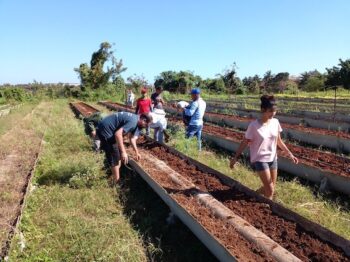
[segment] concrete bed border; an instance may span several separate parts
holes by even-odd
[[[260,195],[254,191],[243,185],[237,181],[223,174],[216,170],[209,167],[204,164],[197,161],[187,156],[173,148],[168,146],[164,144],[160,144],[156,142],[156,143],[165,148],[171,153],[185,160],[190,164],[195,166],[202,171],[213,175],[220,179],[223,183],[244,193],[254,198],[259,202],[262,202],[268,204],[273,212],[285,219],[292,221],[298,224],[305,230],[313,233],[317,236],[325,241],[334,245],[340,248],[350,257],[350,241],[340,236],[318,224],[307,219],[285,207]],[[146,138],[149,140],[154,141],[152,138]]]
[[[337,122],[331,121],[324,118],[317,119],[316,115],[314,118],[305,116],[299,116],[298,114],[294,115],[281,114],[277,114],[276,117],[278,119],[282,122],[290,124],[303,124],[309,127],[322,128],[322,129],[338,131],[350,132],[350,116],[348,122],[339,121]],[[236,113],[238,116],[243,117],[258,118],[261,112],[254,110],[231,109],[230,109],[231,111]],[[209,110],[218,109],[211,106],[207,106]],[[219,111],[220,110],[224,110],[224,107],[220,107]]]
[[[170,196],[162,186],[152,179],[150,175],[146,172],[138,165],[136,161],[130,159],[129,163],[133,168],[146,182],[158,195],[176,216],[185,224],[202,243],[206,246],[217,259],[221,261],[238,261],[215,237],[211,234],[191,215]]]
[[[350,154],[350,140],[334,136],[318,134],[311,133],[297,130],[288,128],[284,128],[284,132],[281,133],[284,138],[290,139],[309,144],[319,147],[325,147],[333,149],[339,153]],[[227,126],[233,128],[244,130],[246,130],[250,122],[251,121],[243,121],[232,119],[227,119],[224,115],[221,117],[208,114],[204,114],[204,120],[207,122],[212,123],[223,126]],[[167,108],[166,111],[173,115],[177,115],[177,111],[171,108]]]
[[[350,177],[346,177],[324,171],[320,168],[300,163],[299,164],[295,164],[289,159],[279,155],[279,169],[285,172],[304,179],[309,181],[318,185],[325,185],[325,183],[332,189],[350,196]],[[205,141],[223,149],[235,153],[238,148],[240,143],[204,132],[203,132],[202,136]],[[246,148],[244,155],[248,157],[249,152]]]
[[[221,180],[225,184],[242,192],[243,192],[249,196],[254,197],[259,202],[267,203],[271,208],[271,210],[277,214],[285,219],[292,221],[299,224],[303,229],[314,234],[323,240],[336,246],[343,250],[347,256],[350,256],[350,241],[340,236],[318,224],[311,221],[294,212],[287,208],[286,208],[279,204],[265,198],[261,196],[254,191],[243,185],[237,181],[223,174],[218,171],[207,166],[187,156],[173,148],[166,145],[157,143],[161,146],[165,148],[171,153],[187,161],[191,164],[197,167],[200,171],[206,172],[215,176]],[[115,110],[125,110],[127,109],[117,108],[113,106],[105,104],[104,102],[99,102],[99,104],[103,105],[110,109]],[[317,173],[318,169],[312,177],[321,176]],[[227,141],[222,140],[221,143],[227,146]],[[284,161],[280,161],[280,165],[284,166]],[[146,138],[149,140],[154,141],[152,138]],[[227,150],[231,149],[229,146]],[[204,136],[207,134],[203,134],[203,138]],[[244,153],[247,155],[247,151]]]

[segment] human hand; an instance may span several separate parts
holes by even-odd
[[[128,156],[126,152],[124,152],[124,154],[123,152],[121,156],[122,160],[122,161],[124,165],[128,164]]]
[[[295,164],[298,164],[299,162],[298,158],[297,158],[292,154],[290,154],[290,157]]]
[[[138,153],[136,153],[136,159],[137,161],[141,160],[141,155]]]

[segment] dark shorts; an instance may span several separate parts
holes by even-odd
[[[118,165],[121,158],[119,149],[117,144],[114,138],[112,139],[106,140],[100,136],[101,143],[100,145],[100,149],[102,149],[105,153],[105,155],[109,165],[112,166],[116,166]]]
[[[258,171],[263,171],[269,169],[278,169],[277,157],[274,161],[270,162],[259,162],[259,161],[252,163],[252,166],[255,171],[260,172]]]

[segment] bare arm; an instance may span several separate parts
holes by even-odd
[[[130,141],[130,142],[136,154],[136,160],[140,160],[141,158],[141,157],[138,150],[136,140],[137,142],[138,137],[137,136],[133,136],[131,133],[129,137]]]
[[[299,161],[298,160],[292,153],[285,144],[282,139],[280,134],[279,133],[277,143],[278,147],[284,151],[284,152],[288,154],[291,159],[292,159],[294,163],[298,164]]]
[[[239,157],[242,153],[248,144],[249,144],[250,140],[249,140],[245,138],[244,138],[239,147],[235,155],[231,160],[230,163],[230,167],[233,168]]]
[[[128,162],[128,156],[125,149],[123,138],[123,128],[121,128],[115,132],[115,138],[117,142],[119,149],[121,153],[121,157],[124,164],[127,164]]]

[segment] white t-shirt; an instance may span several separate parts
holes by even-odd
[[[127,98],[128,102],[133,102],[135,98],[135,96],[133,92],[132,92],[128,93],[128,94]]]
[[[272,162],[277,156],[277,139],[280,132],[283,132],[279,122],[277,118],[272,118],[266,124],[261,124],[258,120],[252,121],[249,125],[247,130],[245,134],[245,138],[251,140],[250,146],[250,159],[251,163],[258,162],[256,161],[263,162]]]
[[[186,107],[190,104],[189,103],[185,101],[180,101],[177,103],[177,107],[185,108]]]
[[[159,128],[166,129],[167,123],[167,121],[165,117],[166,115],[165,111],[162,109],[154,109],[150,114],[152,117],[152,122],[150,126],[152,128]]]

